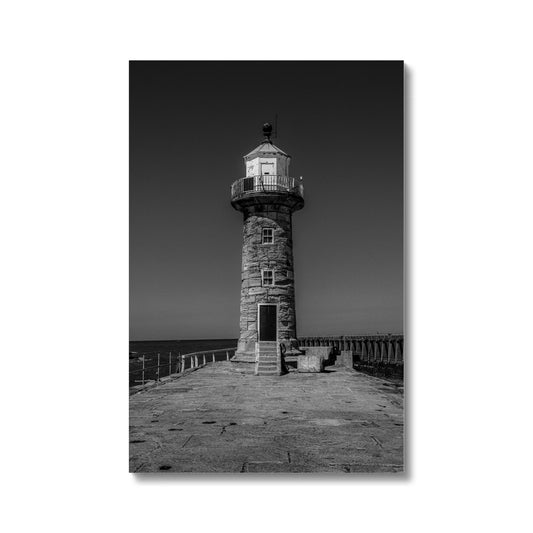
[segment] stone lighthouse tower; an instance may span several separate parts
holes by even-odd
[[[264,141],[244,157],[246,176],[237,180],[231,185],[231,205],[243,213],[243,237],[240,312],[240,335],[234,361],[256,362],[256,373],[272,374],[281,372],[280,344],[288,345],[296,339],[296,324],[292,234],[292,213],[304,206],[302,179],[289,176],[290,156],[271,143],[272,126],[268,123],[263,126]]]

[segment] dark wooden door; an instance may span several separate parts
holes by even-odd
[[[277,305],[259,305],[259,341],[277,341]]]

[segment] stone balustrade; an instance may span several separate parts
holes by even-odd
[[[338,354],[344,350],[352,350],[355,356],[353,360],[368,364],[380,363],[392,365],[403,365],[404,359],[404,339],[403,335],[362,335],[360,336],[331,336],[321,337],[317,336],[307,337],[298,337],[300,347],[327,346],[333,347]]]

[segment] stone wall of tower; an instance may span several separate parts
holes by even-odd
[[[292,238],[292,211],[290,207],[278,204],[251,205],[244,212],[240,315],[240,335],[238,347],[238,355],[253,358],[255,346],[258,336],[258,303],[278,303],[278,342],[296,337],[295,301]],[[274,270],[274,284],[270,286],[262,286],[262,273],[263,269]],[[273,228],[274,244],[262,244],[262,228]]]

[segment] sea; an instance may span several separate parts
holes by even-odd
[[[143,373],[142,374],[143,358],[145,367],[144,376],[145,381],[157,379],[157,365],[158,357],[160,362],[159,377],[163,377],[175,372],[178,356],[189,353],[227,348],[236,348],[238,339],[187,339],[183,340],[164,340],[130,341],[129,346],[129,387],[142,383]],[[226,354],[220,354],[224,359]]]

